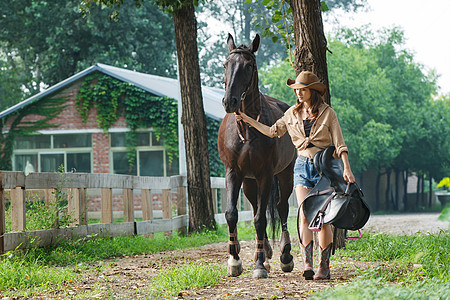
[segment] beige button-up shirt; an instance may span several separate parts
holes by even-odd
[[[285,112],[284,116],[277,120],[275,124],[270,127],[270,131],[273,136],[281,137],[288,131],[295,147],[300,151],[305,149],[311,143],[318,148],[317,152],[333,144],[336,148],[336,154],[339,158],[342,152],[348,152],[335,111],[327,104],[323,103],[319,108],[319,114],[311,129],[310,136],[306,137],[304,129],[303,121],[300,116],[295,115],[293,112],[294,105]]]

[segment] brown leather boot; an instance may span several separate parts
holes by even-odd
[[[316,275],[314,276],[314,280],[321,280],[330,279],[330,271],[329,264],[332,246],[331,242],[328,247],[325,250],[320,247],[319,260],[319,266]]]
[[[301,248],[303,264],[304,264],[303,277],[307,280],[312,280],[314,275],[313,266],[313,241],[312,241],[305,247],[300,241],[300,248]]]

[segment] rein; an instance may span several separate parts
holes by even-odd
[[[229,54],[238,53],[240,54],[243,53],[250,55],[254,61],[254,64],[252,64],[252,71],[250,80],[246,88],[242,94],[241,95],[241,99],[242,112],[246,113],[245,112],[245,106],[244,101],[248,91],[249,90],[253,80],[253,75],[255,72],[256,57],[253,53],[249,51],[244,49],[237,48],[229,52],[231,53]],[[246,132],[247,132],[249,125],[242,120],[241,121],[237,121],[237,125],[238,133],[240,139],[242,143],[246,143],[248,141]],[[261,115],[261,111],[257,116],[256,121],[259,121]],[[260,96],[260,102],[261,100],[261,94]]]

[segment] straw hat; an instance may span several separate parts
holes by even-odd
[[[286,85],[293,89],[308,88],[313,89],[317,91],[323,96],[326,90],[326,87],[319,79],[315,74],[309,71],[302,71],[297,77],[294,81],[294,79],[287,79]]]

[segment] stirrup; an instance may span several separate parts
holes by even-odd
[[[308,228],[310,230],[316,232],[320,232],[323,226],[323,213],[319,211],[316,216],[309,225]]]

